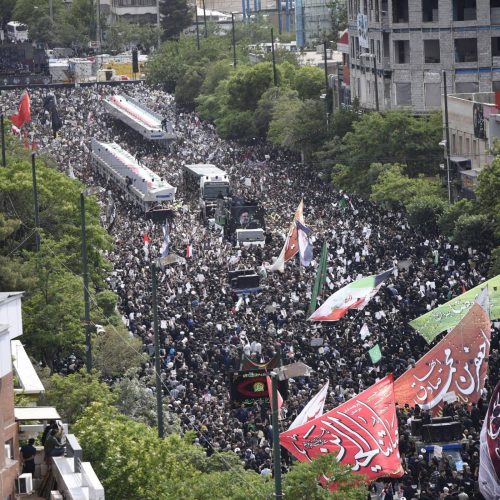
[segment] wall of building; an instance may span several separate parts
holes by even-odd
[[[439,108],[442,89],[441,70],[448,71],[448,93],[473,91],[490,92],[495,85],[500,86],[500,56],[493,58],[491,37],[500,37],[500,17],[496,11],[490,12],[490,2],[477,2],[477,15],[475,20],[453,20],[453,0],[440,0],[436,2],[438,9],[438,20],[424,22],[422,1],[408,0],[408,15],[394,20],[394,9],[405,0],[348,0],[349,30],[351,49],[351,77],[354,81],[353,92],[360,97],[362,106],[374,109],[374,71],[366,71],[367,62],[359,58],[359,54],[364,51],[376,54],[377,58],[380,109],[388,109],[401,106],[410,106],[417,111],[424,112]],[[457,62],[457,49],[462,39],[466,40],[477,39],[477,60]],[[360,50],[356,20],[358,13],[367,15],[369,48]],[[427,49],[427,62],[425,46],[432,47],[433,40],[439,42],[439,52]],[[402,61],[398,60],[400,52],[408,57]],[[498,25],[491,22],[492,15],[497,20]]]
[[[0,443],[2,447],[0,455],[0,499],[9,498],[9,495],[14,495],[15,481],[19,473],[19,445],[17,435],[17,425],[14,418],[14,406],[13,377],[12,370],[9,373],[0,378]],[[4,451],[4,445],[9,445],[12,452],[11,458],[6,458]]]

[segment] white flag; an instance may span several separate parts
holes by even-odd
[[[362,327],[360,330],[359,334],[363,342],[369,335],[370,337],[370,332],[366,323],[363,323]]]
[[[309,402],[304,408],[301,413],[297,416],[291,425],[289,429],[292,429],[299,426],[304,424],[322,415],[326,398],[328,393],[329,382],[327,382],[321,389]]]
[[[484,420],[480,436],[480,462],[478,483],[480,491],[486,500],[492,500],[500,498],[500,440],[499,423],[498,425],[500,410],[500,381],[496,386],[491,398],[486,416]]]

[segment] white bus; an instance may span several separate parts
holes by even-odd
[[[10,41],[15,42],[26,42],[28,39],[28,26],[23,23],[15,21],[9,21],[6,26],[6,31],[7,37]]]

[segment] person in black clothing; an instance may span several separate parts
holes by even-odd
[[[35,456],[37,451],[34,445],[36,439],[30,438],[27,445],[22,446],[20,451],[22,456],[23,462],[23,466],[22,473],[29,473],[34,474],[35,470]]]

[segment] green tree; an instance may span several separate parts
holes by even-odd
[[[175,90],[175,95],[176,103],[179,107],[188,111],[193,111],[196,104],[196,98],[199,96],[203,82],[205,78],[206,70],[202,64],[194,66],[188,66],[177,83]]]
[[[347,2],[344,0],[330,0],[327,4],[330,10],[331,26],[331,36],[328,37],[327,40],[334,40],[334,47],[335,49],[339,33],[346,29],[348,25],[347,10]]]
[[[309,160],[312,152],[320,147],[327,138],[327,133],[326,124],[324,116],[324,108],[321,102],[310,100],[302,101],[296,96],[290,99],[287,95],[279,98],[275,105],[273,113],[273,118],[269,126],[268,140],[275,145],[286,148],[292,151],[303,153],[305,159]]]
[[[193,15],[187,1],[185,0],[160,0],[160,14],[161,24],[163,31],[163,39],[165,40],[177,38],[183,30],[191,25],[193,21]]]
[[[116,405],[120,413],[132,419],[137,422],[143,423],[151,427],[157,426],[157,405],[156,396],[146,387],[144,379],[139,379],[137,375],[137,370],[130,369],[126,373],[114,386],[113,390],[116,397]],[[164,430],[165,434],[180,434],[181,430],[179,419],[175,413],[167,411],[165,404],[163,414]]]
[[[243,142],[250,142],[257,137],[257,132],[254,121],[253,114],[249,111],[240,111],[228,108],[215,120],[215,123],[219,134],[222,138],[229,139],[239,140]]]
[[[102,482],[107,494],[111,498],[126,498],[132,500],[167,499],[189,498],[189,491],[202,474],[193,464],[203,460],[205,453],[200,447],[194,447],[178,436],[168,436],[162,440],[158,439],[156,430],[120,414],[117,409],[100,403],[93,403],[73,427],[84,452],[84,459],[91,461],[98,476]],[[199,454],[199,459],[192,458]]]
[[[12,20],[12,15],[16,2],[16,0],[0,0],[0,10],[1,16],[0,20],[7,22],[11,20]]]
[[[479,206],[481,211],[488,219],[492,223],[496,236],[500,238],[500,157],[498,157],[488,166],[484,167],[478,177],[478,184],[475,190]]]
[[[447,203],[442,197],[428,195],[416,198],[406,205],[406,208],[408,212],[408,220],[412,226],[419,228],[424,234],[434,235],[438,233],[438,221],[443,213],[447,205]]]
[[[113,403],[114,397],[108,385],[100,381],[98,372],[87,373],[86,371],[80,371],[69,375],[63,376],[55,374],[44,381],[46,391],[44,397],[44,403],[56,407],[64,420],[71,424],[75,423],[77,419],[81,417],[87,407],[96,402],[108,405]]]
[[[269,88],[273,81],[273,74],[272,65],[268,63],[260,63],[253,66],[245,66],[239,67],[231,76],[229,80],[227,89],[229,97],[228,102],[228,107],[242,111],[254,111],[260,98],[265,91]]]
[[[221,81],[229,79],[232,69],[228,59],[224,59],[217,61],[215,61],[208,65],[203,83],[201,89],[201,94],[209,95],[215,93],[218,86]]]
[[[489,277],[492,278],[500,274],[500,246],[498,246],[492,251],[491,258],[491,262],[489,270]]]
[[[103,377],[112,378],[123,376],[127,370],[137,368],[143,363],[147,361],[147,355],[142,352],[142,342],[137,337],[130,337],[128,332],[123,325],[118,324],[104,326],[104,332],[100,332],[93,337],[93,359],[94,365],[101,373]]]
[[[473,215],[466,215],[464,214],[459,217],[456,223],[452,238],[454,242],[464,247],[487,248],[491,248],[493,237],[493,232],[494,228],[489,217],[483,214]]]
[[[368,482],[363,476],[354,474],[349,466],[341,465],[337,460],[334,454],[327,454],[314,459],[312,462],[305,462],[295,463],[286,475],[284,479],[284,488],[283,492],[285,497],[301,500],[317,500],[324,499],[347,500],[365,500],[367,496],[367,490]],[[334,485],[336,491],[330,491],[327,486],[330,484]],[[327,484],[321,485],[318,478],[330,478],[323,481]]]
[[[462,215],[472,215],[476,209],[475,204],[472,200],[462,199],[454,203],[446,205],[444,210],[438,221],[440,231],[446,236],[451,237],[453,234],[457,220]]]
[[[406,168],[398,164],[394,165],[388,164],[383,166],[371,188],[371,192],[370,199],[379,202],[387,202],[395,206],[400,205],[407,206],[416,199],[427,195],[436,196],[442,196],[440,187],[438,183],[422,177],[414,179],[405,174]],[[365,192],[370,188],[369,182],[365,187],[360,181],[355,184]]]
[[[298,91],[299,98],[303,100],[310,99],[319,99],[321,92],[325,87],[325,81],[324,72],[321,68],[314,66],[305,66],[296,70],[294,84],[293,88]]]
[[[273,86],[264,92],[259,100],[257,107],[254,114],[255,124],[258,132],[261,137],[267,137],[269,127],[273,114],[275,105],[282,96],[285,99],[295,99],[297,95],[296,91],[288,89],[287,87],[275,87]]]

